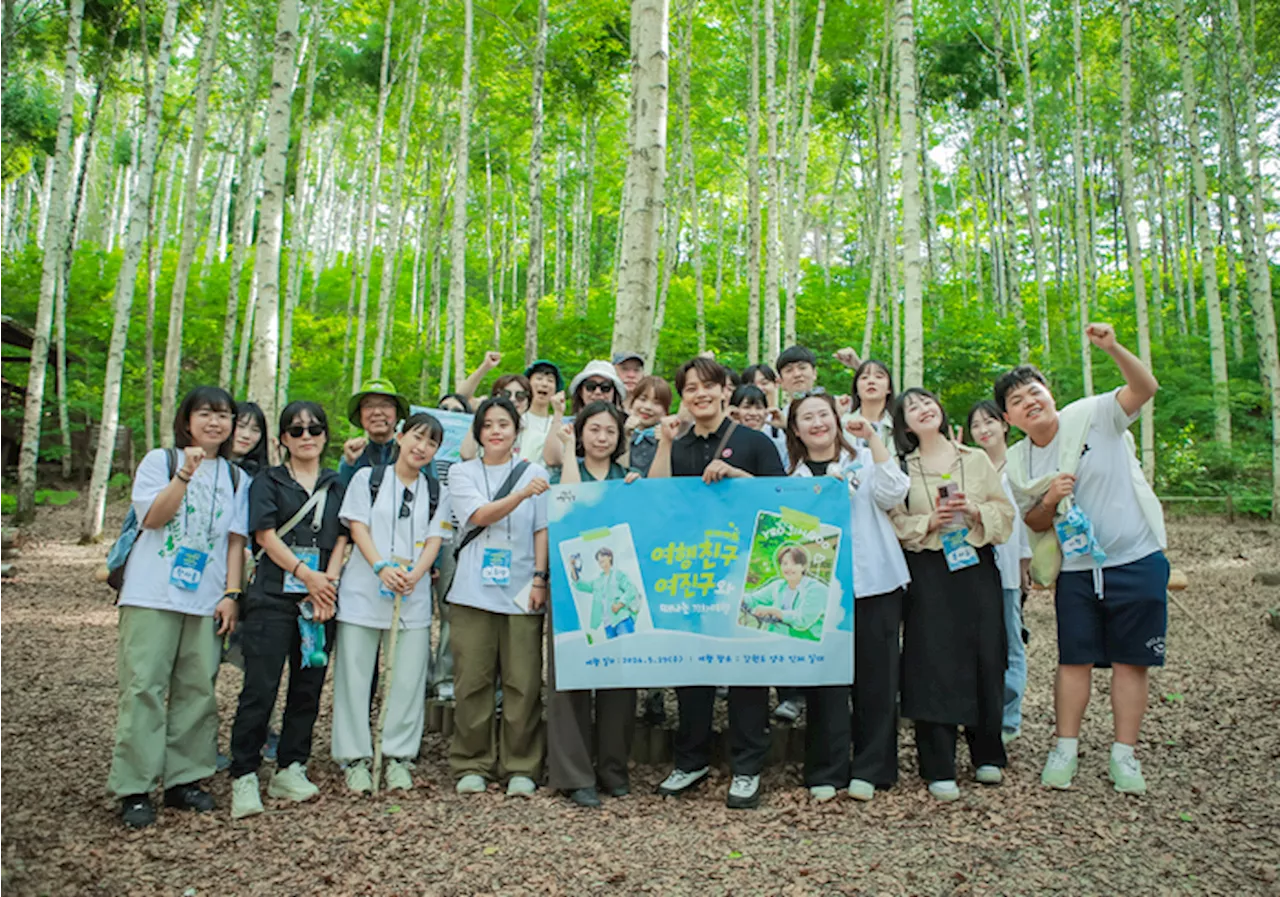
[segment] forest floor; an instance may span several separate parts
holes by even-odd
[[[1012,745],[1007,783],[991,789],[962,781],[963,799],[947,806],[929,800],[917,776],[909,729],[902,734],[900,785],[864,806],[845,797],[822,807],[810,805],[794,764],[769,770],[764,805],[755,813],[724,808],[725,776],[685,800],[663,801],[650,794],[666,768],[639,766],[633,770],[634,794],[594,812],[579,810],[545,788],[530,800],[505,799],[494,785],[486,795],[464,799],[453,794],[442,736],[427,735],[413,793],[373,798],[349,797],[329,756],[330,687],[317,725],[312,772],[322,797],[302,808],[267,800],[267,814],[234,823],[229,817],[230,781],[224,772],[211,781],[220,808],[202,817],[163,810],[157,825],[140,833],[123,830],[105,788],[115,716],[115,613],[108,588],[89,579],[106,549],[73,544],[82,504],[46,509],[24,532],[18,578],[4,583],[0,623],[2,658],[2,890],[13,895],[624,894],[1280,894],[1280,633],[1266,625],[1266,609],[1280,603],[1280,589],[1259,584],[1256,573],[1280,570],[1280,530],[1261,522],[1196,519],[1172,523],[1170,557],[1190,578],[1190,586],[1170,608],[1168,665],[1154,674],[1141,754],[1150,791],[1143,799],[1117,795],[1106,780],[1109,722],[1107,677],[1098,674],[1082,744],[1080,772],[1072,792],[1050,793],[1037,785],[1041,764],[1052,739],[1053,609],[1047,593],[1028,601],[1030,682],[1022,737]],[[239,671],[225,667],[217,685],[224,750],[239,686]],[[107,531],[116,532],[124,506],[115,504]]]

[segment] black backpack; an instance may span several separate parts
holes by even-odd
[[[376,502],[381,486],[386,474],[389,464],[384,463],[373,466],[369,483],[371,505]],[[440,483],[436,478],[422,474],[427,481],[429,492],[429,518],[434,519],[440,496]]]

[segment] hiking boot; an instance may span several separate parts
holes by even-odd
[[[875,795],[875,786],[871,783],[865,780],[857,779],[852,779],[849,784],[847,790],[850,797],[856,800],[864,802],[872,800]]]
[[[664,781],[657,786],[656,793],[660,796],[667,797],[678,796],[692,789],[705,780],[709,773],[709,767],[705,767],[690,772],[674,769]]]
[[[250,773],[233,779],[232,786],[232,795],[231,818],[238,819],[263,813],[264,809],[260,795],[260,786],[259,779],[256,773]]]
[[[194,783],[189,783],[168,788],[164,791],[164,803],[167,807],[198,812],[208,812],[215,808],[214,797]]]
[[[350,763],[345,769],[344,776],[347,787],[352,793],[363,794],[370,793],[372,789],[372,777],[367,759]]]
[[[156,812],[150,796],[146,794],[134,794],[122,798],[120,812],[121,819],[125,826],[132,829],[139,829],[151,826],[156,821]]]
[[[731,809],[753,809],[759,806],[761,790],[760,775],[733,775],[726,803],[727,807]]]
[[[384,777],[385,787],[390,790],[410,791],[413,787],[413,783],[410,762],[394,759],[388,759]]]
[[[509,781],[506,793],[508,797],[516,796],[521,797],[530,797],[536,792],[536,783],[529,776],[515,775]]]
[[[484,793],[487,789],[486,781],[483,777],[477,774],[469,774],[463,776],[457,783],[455,787],[456,792],[461,795],[478,794]]]
[[[960,799],[960,791],[957,784],[954,780],[941,780],[930,782],[928,786],[928,791],[931,796],[937,800],[943,802],[952,802]]]
[[[294,762],[284,769],[277,770],[273,775],[268,786],[268,795],[273,798],[282,798],[297,802],[303,802],[317,797],[320,793],[318,787],[307,779],[305,766],[298,762]]]
[[[1041,781],[1042,785],[1059,790],[1066,790],[1071,788],[1073,779],[1078,767],[1078,758],[1062,751],[1055,747],[1049,754],[1042,772]]]
[[[1112,756],[1109,767],[1109,773],[1116,792],[1126,794],[1142,795],[1146,793],[1146,784],[1142,774],[1141,763],[1134,756],[1128,756],[1118,760]]]

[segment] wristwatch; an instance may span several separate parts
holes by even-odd
[[[533,579],[545,582],[549,582],[549,571],[543,570],[535,570],[533,573]]]

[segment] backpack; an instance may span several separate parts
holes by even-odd
[[[119,592],[123,585],[124,572],[128,558],[143,528],[142,521],[138,520],[134,509],[131,505],[122,524],[120,533],[108,553],[106,563],[107,574],[105,580],[112,589]],[[180,449],[170,448],[165,450],[168,476],[171,481],[176,474],[182,455]],[[241,471],[237,465],[229,461],[230,473],[234,495],[238,489]]]
[[[385,477],[389,464],[384,463],[373,466],[369,484],[371,505],[375,504],[383,481]],[[440,496],[440,481],[434,477],[423,474],[428,484],[429,498],[429,519],[434,519]]]

